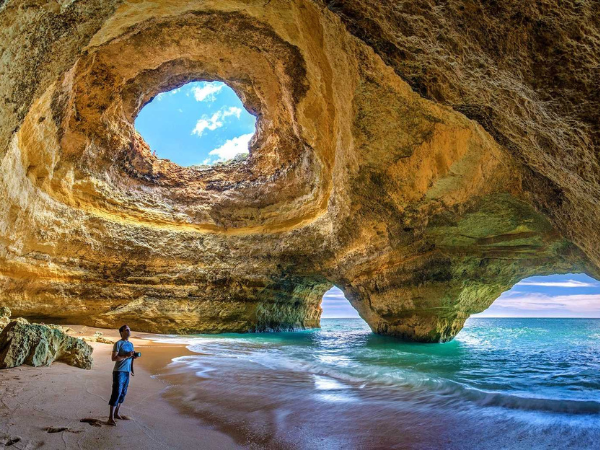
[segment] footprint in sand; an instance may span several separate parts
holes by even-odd
[[[80,433],[83,431],[81,430],[73,430],[67,427],[47,427],[43,429],[49,433],[69,432],[74,433]]]
[[[83,418],[85,419],[81,419],[80,422],[87,423],[92,426],[96,427],[100,427],[103,425],[101,424],[106,424],[106,422],[102,420],[94,418]]]
[[[13,438],[9,438],[9,440],[4,443],[4,446],[7,447],[12,446],[15,444],[19,443],[21,440],[21,438],[19,437],[15,437]]]

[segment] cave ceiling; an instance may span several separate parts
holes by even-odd
[[[526,276],[581,271],[597,277],[600,260],[600,171],[598,153],[600,130],[600,5],[596,2],[557,2],[367,1],[255,0],[235,1],[9,1],[0,1],[0,302],[19,316],[113,328],[125,322],[137,330],[171,333],[284,330],[319,326],[322,294],[336,284],[374,331],[424,343],[452,340],[470,314],[483,311],[504,291]],[[209,168],[184,167],[157,157],[132,126],[136,115],[155,95],[197,80],[221,81],[233,88],[257,121],[248,159]]]

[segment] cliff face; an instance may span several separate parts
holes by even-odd
[[[126,322],[139,330],[165,332],[255,331],[318,326],[322,293],[337,284],[374,331],[425,342],[452,339],[469,315],[484,310],[505,290],[527,275],[582,271],[597,276],[599,254],[598,85],[600,36],[597,5],[583,2],[560,7],[550,0],[526,7],[506,0],[487,7],[467,2],[344,2],[291,1],[121,2],[104,0],[64,2],[7,1],[0,6],[0,174],[0,302],[19,316],[108,327]],[[156,158],[132,125],[137,112],[157,94],[195,80],[222,80],[233,88],[258,121],[248,160],[205,170],[183,167]]]

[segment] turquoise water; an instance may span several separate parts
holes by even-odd
[[[208,411],[216,424],[242,427],[258,442],[270,447],[305,448],[318,443],[320,448],[499,448],[596,448],[600,433],[600,319],[488,319],[470,319],[454,341],[443,344],[410,344],[372,333],[361,319],[323,319],[321,329],[287,333],[202,335],[183,339],[195,355],[178,358],[171,364],[165,377],[178,376],[178,385],[170,392],[177,401],[205,418]]]

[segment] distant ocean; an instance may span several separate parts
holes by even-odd
[[[472,318],[454,341],[443,344],[411,344],[373,334],[361,319],[323,319],[321,329],[284,333],[203,335],[164,338],[164,342],[185,342],[196,355],[177,358],[159,376],[172,385],[164,394],[181,408],[236,436],[243,443],[272,448],[454,448],[458,449],[541,448],[600,448],[600,319],[544,319]]]

